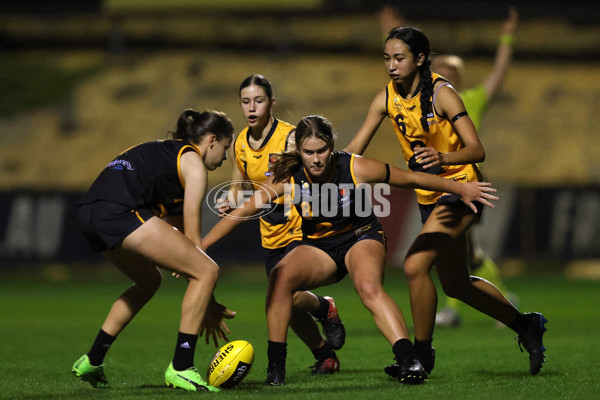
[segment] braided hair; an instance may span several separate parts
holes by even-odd
[[[421,80],[421,90],[420,94],[421,112],[421,116],[420,121],[424,131],[429,132],[429,125],[427,119],[428,114],[432,112],[432,106],[431,99],[433,95],[433,88],[430,53],[430,45],[427,36],[419,29],[412,27],[397,27],[390,31],[385,41],[386,42],[391,39],[398,39],[404,42],[415,57],[422,53],[426,57],[419,69]]]

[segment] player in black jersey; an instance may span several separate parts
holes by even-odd
[[[237,135],[232,147],[234,151],[234,169],[228,195],[229,199],[237,199],[240,191],[249,186],[255,189],[268,179],[271,174],[269,170],[272,158],[284,151],[289,151],[295,148],[293,141],[295,126],[276,118],[272,112],[275,102],[272,84],[261,74],[252,74],[242,81],[239,91],[240,103],[244,117],[248,125]],[[345,329],[333,298],[329,296],[319,296],[308,291],[298,291],[294,297],[294,308],[290,325],[292,329],[311,351],[316,360],[312,368],[312,374],[331,374],[339,371],[340,363],[334,351],[340,349],[345,341]],[[273,204],[274,210],[260,219],[261,242],[265,259],[265,267],[267,277],[278,262],[302,240],[300,215],[292,207],[284,214],[283,198],[278,198]],[[219,211],[224,215],[233,209],[230,202],[220,203]],[[322,324],[325,339],[321,334],[315,318]]]
[[[468,206],[476,212],[475,201],[493,207],[489,200],[498,199],[489,193],[495,191],[488,182],[461,183],[424,173],[414,173],[392,167],[379,161],[343,152],[334,151],[334,136],[331,124],[322,116],[307,116],[298,123],[295,135],[297,150],[281,154],[273,166],[273,178],[262,188],[257,190],[249,200],[230,214],[231,218],[223,218],[202,240],[206,248],[226,235],[245,217],[253,215],[276,196],[284,195],[288,205],[297,208],[302,218],[303,242],[279,262],[270,275],[267,299],[268,351],[268,367],[266,385],[282,385],[285,379],[286,343],[294,293],[299,290],[308,290],[337,282],[348,273],[362,302],[372,314],[378,328],[391,345],[396,359],[401,367],[397,381],[407,384],[420,384],[427,380],[427,374],[416,357],[403,315],[395,302],[383,289],[383,280],[386,249],[385,236],[375,215],[376,208],[366,205],[371,193],[388,185],[406,188],[420,188],[455,193]]]
[[[233,318],[234,313],[215,301],[213,294],[219,271],[217,264],[205,254],[201,240],[201,207],[207,184],[207,171],[213,170],[222,164],[233,137],[233,125],[224,113],[213,111],[199,112],[187,109],[178,119],[176,132],[171,132],[174,140],[162,140],[144,143],[124,151],[105,167],[83,198],[78,209],[78,216],[84,235],[94,250],[100,251],[120,270],[135,283],[114,302],[89,352],[78,359],[71,370],[76,376],[96,387],[108,387],[108,381],[104,373],[103,358],[116,337],[153,296],[161,284],[161,267],[187,279],[188,285],[183,300],[178,338],[173,359],[165,373],[165,381],[168,386],[194,391],[219,391],[206,383],[194,367],[194,352],[199,332],[206,331],[207,343],[211,336],[217,346],[218,337],[227,340],[226,334],[230,332],[223,318]]]

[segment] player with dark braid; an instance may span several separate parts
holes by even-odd
[[[425,188],[455,193],[472,212],[478,211],[475,204],[493,206],[490,201],[498,198],[487,192],[496,192],[488,183],[476,182],[460,183],[425,173],[414,173],[387,165],[380,161],[334,150],[335,136],[331,123],[322,116],[312,115],[303,118],[297,125],[295,136],[296,150],[281,154],[272,166],[272,177],[246,202],[220,221],[203,239],[203,244],[207,249],[227,235],[241,223],[259,212],[275,198],[284,196],[284,204],[296,208],[302,219],[302,242],[278,262],[270,275],[266,306],[268,337],[267,357],[268,361],[266,384],[274,386],[285,384],[287,335],[292,313],[294,292],[308,290],[336,283],[348,275],[362,303],[371,314],[377,327],[388,342],[398,363],[397,380],[403,384],[423,384],[427,379],[427,374],[416,356],[402,312],[394,300],[383,288],[386,247],[385,236],[368,195],[378,187]]]
[[[385,40],[384,59],[391,80],[372,102],[365,121],[345,151],[362,154],[386,115],[390,118],[408,166],[414,172],[425,172],[460,182],[474,182],[482,180],[477,164],[485,159],[485,152],[476,130],[459,95],[446,79],[431,71],[429,41],[424,33],[414,27],[399,27],[391,30]],[[435,352],[432,346],[437,300],[436,288],[429,273],[435,264],[443,290],[448,296],[456,298],[510,327],[518,334],[517,338],[529,353],[530,371],[534,375],[539,372],[544,361],[543,333],[546,320],[540,313],[520,313],[492,283],[469,274],[466,233],[481,215],[463,206],[456,196],[447,193],[415,189],[424,227],[411,246],[405,259],[404,268],[409,287],[411,307],[415,332],[415,352],[428,373],[434,368]],[[393,374],[398,369],[387,367],[386,372]]]

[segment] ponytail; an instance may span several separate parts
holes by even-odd
[[[300,154],[295,150],[293,151],[283,152],[278,155],[278,157],[269,170],[273,173],[274,181],[275,183],[288,181],[290,179],[294,172],[302,162]]]
[[[175,139],[183,140],[197,145],[205,134],[215,134],[218,140],[226,137],[232,137],[234,128],[230,119],[222,112],[211,110],[205,111],[201,113],[187,108],[180,116],[177,121],[175,131],[169,131],[167,135]]]

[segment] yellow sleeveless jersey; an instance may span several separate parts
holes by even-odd
[[[480,172],[475,164],[443,166],[435,168],[423,169],[421,165],[417,164],[414,149],[418,147],[432,147],[442,153],[455,152],[464,146],[458,134],[455,130],[450,121],[439,116],[435,112],[435,108],[428,113],[429,132],[424,131],[421,124],[421,108],[420,93],[408,100],[404,99],[398,92],[395,84],[391,80],[386,87],[386,104],[387,112],[401,146],[404,158],[410,170],[414,172],[424,172],[438,175],[441,177],[461,182],[471,182],[481,180]],[[417,201],[421,204],[433,204],[445,193],[416,189]],[[446,81],[437,74],[432,73],[432,79],[435,85],[436,80],[440,79]],[[433,102],[435,104],[435,90],[434,88]]]
[[[279,153],[285,151],[288,138],[295,130],[295,126],[279,120],[275,119],[272,128],[259,148],[255,149],[250,146],[248,139],[250,134],[249,127],[240,132],[235,141],[234,146],[236,165],[246,179],[250,181],[254,189],[257,189],[259,183],[265,182],[270,176],[269,167]],[[289,208],[288,215],[284,215],[283,197],[280,197],[273,202],[274,211],[260,218],[260,225],[262,240],[262,247],[270,249],[283,248],[291,242],[302,238],[301,225],[301,218],[294,207]]]

